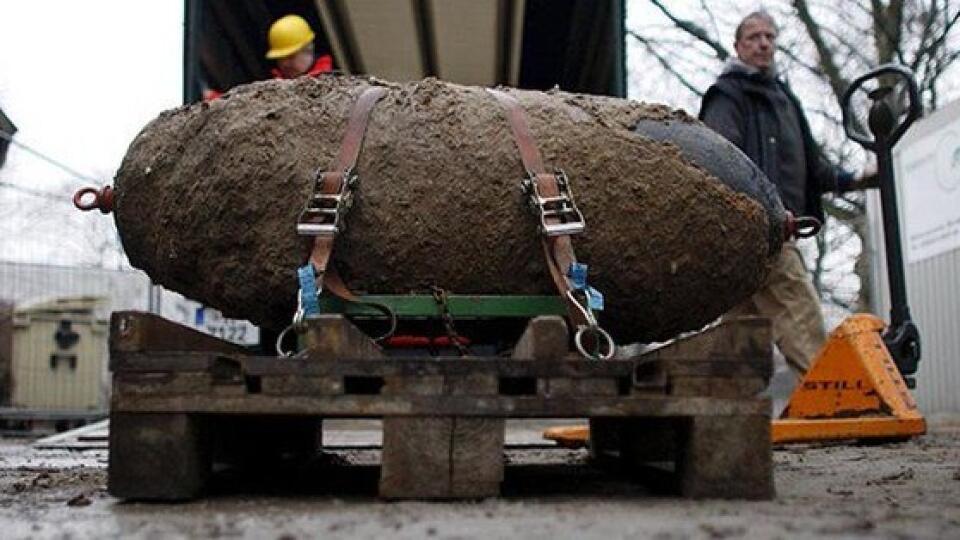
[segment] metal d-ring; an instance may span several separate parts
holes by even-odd
[[[293,317],[291,324],[285,327],[278,336],[275,344],[275,348],[279,357],[292,357],[296,351],[285,352],[282,347],[282,341],[291,330],[301,332],[305,330],[305,313],[302,300],[302,291],[298,291],[297,296],[297,308]]]
[[[612,337],[598,325],[588,326],[584,325],[578,327],[574,337],[574,344],[578,352],[584,357],[597,360],[607,360],[613,357],[615,350],[615,346]],[[606,341],[606,352],[601,354],[602,346],[597,349],[597,354],[591,354],[587,352],[583,344],[583,336],[588,331],[592,332],[595,338],[601,338],[601,344]]]
[[[283,350],[282,343],[284,339],[289,332],[294,329],[294,324],[290,324],[283,329],[278,336],[275,345],[276,351],[278,355],[283,358],[288,358],[294,356],[294,351],[286,352]]]

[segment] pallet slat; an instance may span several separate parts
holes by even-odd
[[[763,414],[769,412],[769,401],[694,397],[638,396],[629,398],[568,396],[557,399],[550,397],[467,396],[443,395],[426,396],[354,395],[326,396],[270,396],[259,394],[244,396],[193,396],[185,394],[173,396],[156,395],[114,396],[113,410],[132,412],[168,411],[219,414],[248,414],[259,413],[348,417],[409,416],[451,416],[525,418],[558,418],[652,416],[721,416],[743,414]]]

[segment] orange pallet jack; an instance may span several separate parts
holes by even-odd
[[[897,366],[881,336],[881,332],[886,326],[878,317],[866,314],[856,314],[843,321],[833,332],[811,368],[794,391],[781,417],[772,422],[772,438],[774,443],[803,442],[848,439],[901,439],[926,433],[926,424]]]
[[[881,333],[887,327],[882,320],[870,314],[856,314],[846,319],[834,330],[809,371],[794,390],[780,418],[772,420],[771,436],[773,444],[844,440],[901,440],[926,433],[926,423],[909,391],[907,384],[889,351]],[[549,427],[543,436],[565,448],[587,447],[590,435],[588,425]]]
[[[877,162],[891,298],[891,322],[889,326],[871,314],[856,314],[846,319],[832,332],[807,373],[793,392],[786,408],[778,419],[772,421],[771,435],[774,444],[842,440],[903,440],[926,433],[926,423],[910,393],[920,358],[920,333],[911,318],[907,302],[892,160],[892,148],[921,113],[918,89],[912,72],[901,66],[888,63],[856,79],[842,98],[845,131],[849,137],[877,155]],[[544,437],[566,447],[585,447],[590,439],[589,426],[556,426],[544,431]],[[869,137],[857,123],[849,109],[856,92],[864,92],[872,102],[867,123],[874,137]],[[906,107],[900,107],[895,101],[903,96],[910,100]]]

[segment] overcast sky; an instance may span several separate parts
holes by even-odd
[[[161,111],[181,104],[183,3],[176,1],[151,1],[97,0],[93,1],[31,0],[1,2],[0,19],[4,22],[0,37],[0,107],[19,129],[15,139],[61,161],[82,174],[99,180],[101,184],[109,183],[128,146],[141,128]],[[79,218],[70,205],[29,195],[4,185],[0,189],[0,250],[4,259],[31,259],[38,255],[53,262],[65,262],[63,245],[54,245],[58,230],[48,230],[44,223],[63,222],[59,216],[73,214],[72,225],[86,229],[111,220],[95,212]],[[77,179],[18,148],[11,147],[6,165],[0,171],[0,182],[42,192],[64,194],[90,182]],[[44,246],[27,245],[17,240],[24,235],[40,238]],[[72,243],[66,251],[83,244]]]

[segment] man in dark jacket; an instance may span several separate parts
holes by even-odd
[[[783,82],[777,79],[774,57],[777,28],[772,16],[759,10],[745,17],[737,28],[734,46],[738,56],[728,62],[719,78],[704,95],[700,115],[702,121],[736,145],[760,168],[777,187],[785,207],[795,215],[813,216],[823,221],[822,194],[832,191],[839,192],[857,188],[861,179],[828,163],[820,153],[798,100]],[[795,243],[790,241],[784,244],[781,254],[764,287],[746,302],[732,311],[729,316],[758,315],[770,318],[773,324],[774,338],[792,369],[800,375],[806,372],[826,338],[819,298]]]

